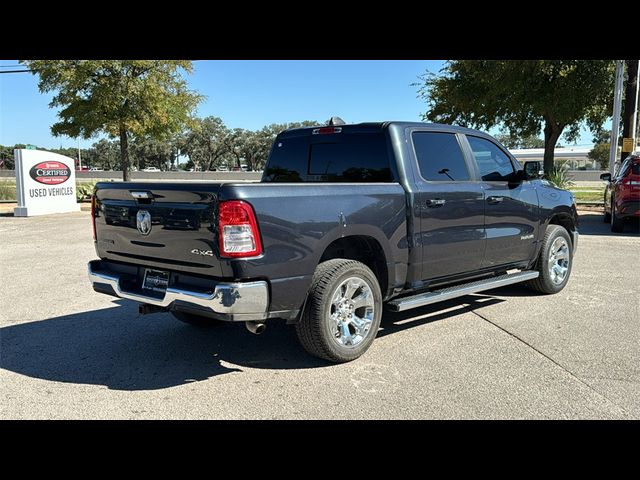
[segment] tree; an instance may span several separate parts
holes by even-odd
[[[598,162],[602,170],[608,170],[609,166],[610,143],[597,143],[593,148],[588,154],[588,158],[594,160]]]
[[[608,117],[613,95],[614,62],[607,60],[534,60],[500,61],[455,60],[447,62],[438,75],[427,72],[421,78],[417,94],[428,102],[428,110],[422,117],[428,120],[486,129],[500,125],[513,136],[520,138],[544,132],[544,170],[549,175],[553,167],[553,154],[557,141],[563,133],[568,142],[578,138],[580,128],[585,122],[592,131],[596,131]]]
[[[14,149],[19,147],[0,146],[0,168],[7,169],[11,169],[9,170],[15,169],[14,156]]]
[[[201,165],[204,171],[218,167],[223,156],[230,152],[229,136],[231,132],[224,124],[221,118],[210,116],[203,119],[196,119],[192,128],[186,133],[186,137],[182,147],[182,151],[187,154],[194,165]]]
[[[523,138],[514,137],[508,134],[496,134],[496,139],[508,148],[520,149],[543,148],[544,146],[544,140],[540,138],[536,135],[530,135]]]
[[[180,130],[184,124],[189,122],[191,113],[203,97],[188,90],[180,71],[192,72],[192,63],[188,61],[124,60],[29,60],[21,61],[40,77],[38,85],[40,92],[56,91],[49,107],[62,107],[58,115],[62,119],[51,127],[53,135],[89,138],[100,132],[119,138],[124,181],[129,181],[129,139],[131,135],[161,139]]]
[[[160,140],[150,136],[138,137],[134,138],[131,147],[132,156],[139,170],[150,166],[154,166],[161,170],[168,170],[172,161],[174,150],[170,142],[165,139]]]
[[[610,143],[611,135],[611,130],[608,130],[601,127],[595,132],[594,133],[594,137],[593,135],[592,142],[596,145],[606,143]]]
[[[94,158],[93,162],[87,162],[91,165],[100,167],[106,170],[109,170],[121,168],[121,159],[120,146],[118,141],[111,141],[106,139],[102,139],[92,145],[93,154]]]

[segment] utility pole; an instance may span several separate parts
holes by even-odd
[[[617,153],[621,105],[622,101],[622,91],[624,67],[623,61],[617,59],[616,64],[613,112],[612,119],[612,128],[609,161],[609,171],[613,177],[614,174],[614,170]]]
[[[622,162],[629,154],[635,150],[636,140],[635,136],[638,99],[638,72],[639,60],[626,60],[627,68],[627,80],[625,92],[625,99],[623,115],[623,142],[620,160]]]

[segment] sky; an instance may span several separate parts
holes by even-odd
[[[417,87],[412,85],[426,71],[437,72],[445,62],[440,60],[314,60],[306,61],[226,60],[214,61],[193,61],[194,72],[186,77],[190,88],[206,96],[196,112],[199,117],[218,116],[231,128],[259,129],[268,124],[309,120],[324,121],[332,116],[339,116],[348,123],[391,120],[419,121],[426,108],[425,102],[417,97]],[[31,144],[46,148],[53,148],[77,146],[77,140],[66,137],[54,137],[50,131],[51,125],[57,121],[57,110],[47,107],[53,94],[39,94],[37,87],[37,78],[29,73],[0,74],[0,145]],[[578,144],[590,144],[592,135],[584,129]],[[101,137],[80,141],[80,146],[85,149]],[[16,60],[0,60],[0,67],[18,64]],[[4,72],[12,68],[0,68]]]

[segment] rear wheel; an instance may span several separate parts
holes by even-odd
[[[620,218],[616,215],[615,202],[612,197],[610,221],[611,219],[611,231],[617,233],[623,232],[624,227],[624,220]]]
[[[305,350],[315,356],[335,362],[347,362],[360,357],[369,347],[377,334],[382,314],[382,297],[377,279],[371,270],[361,262],[343,259],[332,259],[319,265],[315,272],[304,312],[300,321],[296,326],[297,335]]]
[[[189,313],[177,311],[171,311],[170,313],[177,319],[183,322],[193,326],[205,328],[212,327],[218,325],[221,321],[207,317]]]
[[[552,224],[547,227],[539,255],[536,268],[540,273],[537,279],[529,281],[529,286],[535,290],[547,294],[559,293],[567,284],[571,272],[572,262],[572,249],[570,237],[566,229],[561,226]]]

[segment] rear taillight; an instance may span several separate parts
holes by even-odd
[[[218,222],[219,230],[219,248],[221,257],[231,257],[235,258],[256,256],[262,254],[262,248],[259,231],[255,215],[252,206],[247,202],[236,200],[224,201],[219,203],[219,218]]]
[[[91,197],[91,216],[92,222],[93,236],[93,240],[96,241],[97,240],[96,231],[95,215],[96,201],[95,195],[94,193]]]

